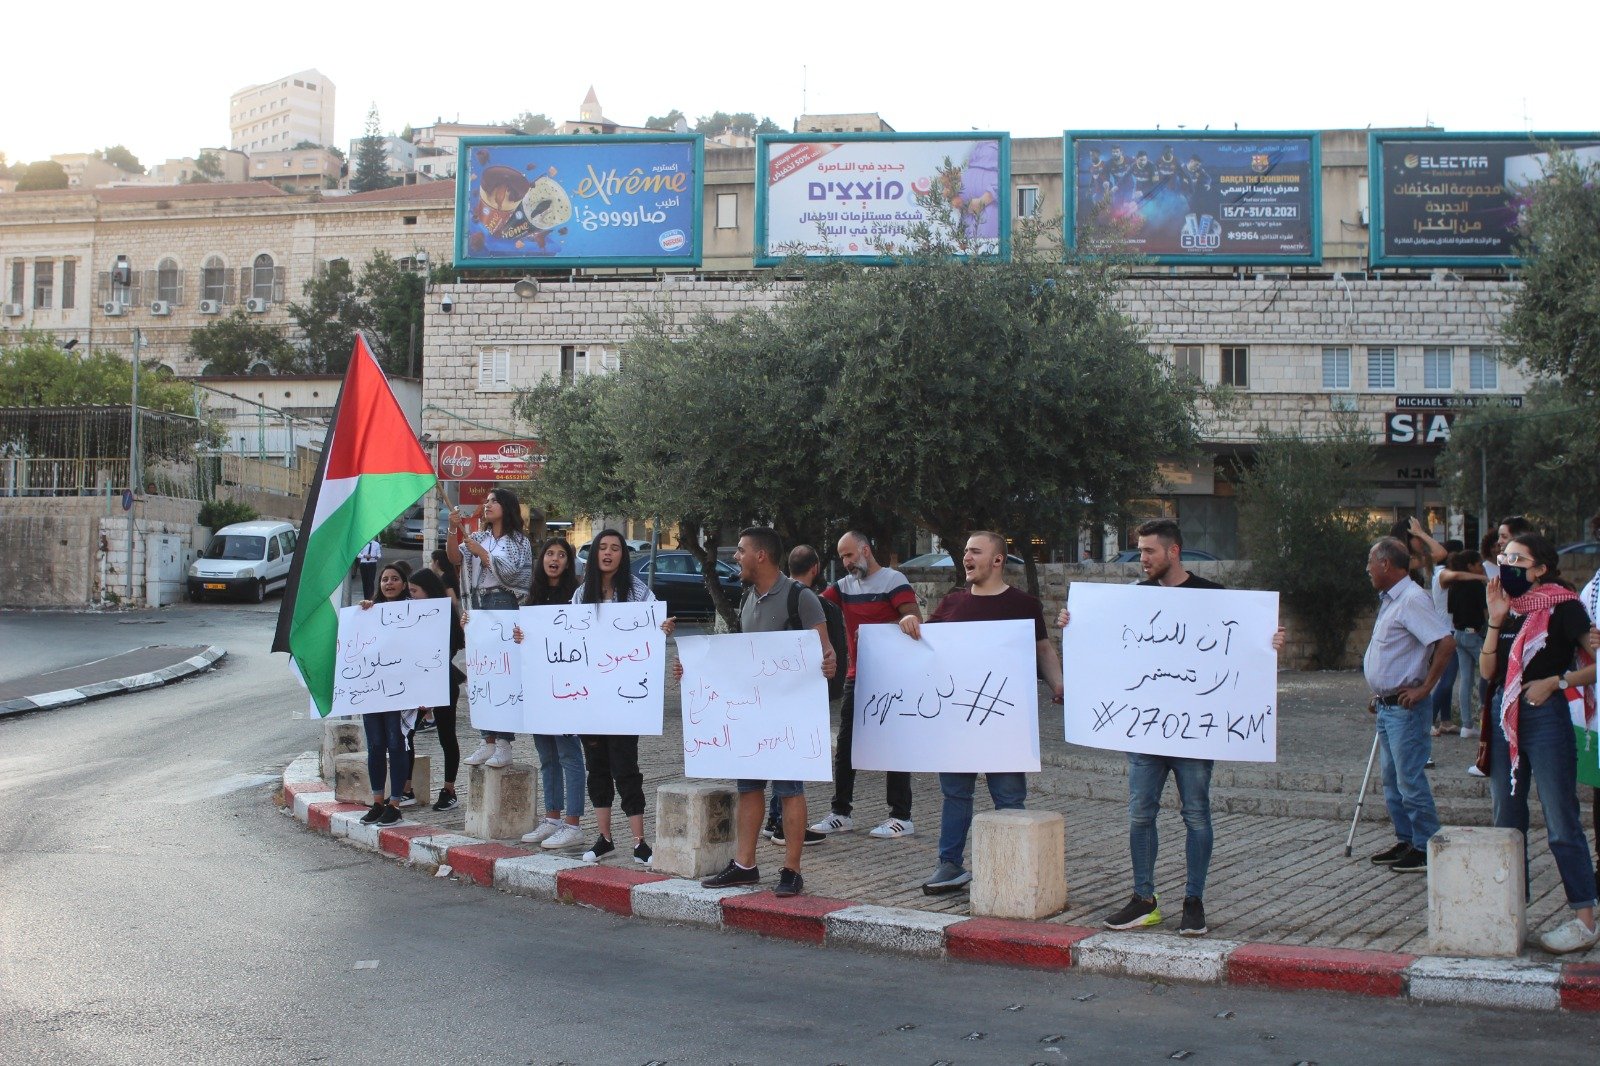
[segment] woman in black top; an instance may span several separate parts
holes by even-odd
[[[1456,580],[1446,588],[1447,609],[1451,618],[1456,644],[1459,713],[1461,736],[1470,738],[1477,735],[1478,716],[1472,714],[1472,697],[1474,690],[1480,688],[1477,666],[1486,620],[1485,580],[1481,554],[1475,551],[1465,550],[1452,553],[1446,564],[1446,571],[1473,576],[1471,580]]]
[[[437,811],[447,811],[458,805],[455,782],[460,763],[460,749],[456,729],[456,708],[465,674],[450,661],[448,706],[423,709],[423,713],[431,713],[438,730],[438,739],[444,759],[443,783],[433,809]],[[457,652],[465,648],[465,640],[460,615],[438,575],[429,568],[416,570],[409,578],[408,591],[412,599],[440,599],[450,606],[450,618],[447,660],[453,660]],[[413,788],[408,776],[405,797],[415,803]]]
[[[361,820],[363,824],[394,824],[402,819],[399,809],[403,804],[410,771],[408,746],[402,710],[364,714],[362,720],[366,737],[369,775],[373,798],[372,806]],[[370,609],[374,603],[401,601],[407,597],[406,574],[401,563],[388,563],[379,572],[375,599],[361,601],[362,610]],[[386,780],[389,786],[387,795],[384,788]]]

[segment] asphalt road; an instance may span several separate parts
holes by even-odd
[[[1596,1062],[1600,1032],[1592,1017],[1435,1008],[1343,997],[1189,987],[896,958],[655,925],[431,878],[308,832],[271,806],[274,776],[288,758],[315,745],[316,725],[297,717],[304,699],[267,648],[277,600],[261,606],[209,605],[160,611],[161,626],[128,628],[129,615],[0,614],[0,676],[49,668],[49,656],[107,654],[152,641],[221,643],[230,652],[220,669],[172,687],[0,721],[0,776],[10,796],[0,814],[0,1063],[336,1063],[716,1064],[1168,1062],[1185,1050],[1194,1063],[1441,1063],[1495,1057],[1550,1063]]]

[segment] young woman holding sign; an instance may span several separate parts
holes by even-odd
[[[447,706],[424,708],[418,713],[431,713],[437,726],[439,743],[444,759],[444,780],[433,810],[446,811],[458,806],[455,782],[460,762],[460,750],[456,729],[456,708],[465,674],[452,661],[449,666],[449,697]],[[447,662],[466,646],[462,623],[455,606],[439,576],[432,569],[419,569],[409,577],[408,590],[411,599],[438,599],[449,606],[450,617]],[[405,793],[406,799],[414,801],[412,784],[408,777]]]
[[[403,800],[410,771],[410,759],[401,710],[362,715],[368,751],[368,766],[373,795],[372,806],[360,821],[364,824],[390,825],[402,820],[398,806]],[[407,598],[406,576],[397,564],[388,564],[379,572],[376,599],[361,601],[361,610],[369,610],[375,602],[398,602]],[[389,784],[387,796],[383,788],[386,776]]]
[[[526,843],[538,843],[545,849],[557,849],[573,846],[581,841],[580,821],[583,810],[585,764],[581,739],[575,734],[553,735],[535,734],[533,738],[539,761],[546,811],[544,821],[521,840]],[[541,546],[533,584],[524,603],[528,606],[569,605],[578,586],[570,545],[562,538],[550,538]],[[513,639],[520,645],[522,638],[521,628],[514,628]]]

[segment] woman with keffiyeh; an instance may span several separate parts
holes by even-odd
[[[1581,820],[1576,791],[1577,749],[1565,690],[1574,685],[1587,685],[1595,679],[1594,661],[1582,647],[1591,624],[1574,591],[1560,579],[1556,549],[1545,537],[1529,532],[1508,543],[1499,558],[1500,575],[1487,585],[1488,626],[1479,662],[1480,675],[1491,682],[1490,753],[1489,779],[1495,827],[1519,829],[1524,835],[1525,872],[1529,782],[1537,783],[1549,842],[1573,917],[1539,937],[1544,949],[1556,955],[1585,950],[1600,941],[1595,915],[1596,895],[1595,869]]]

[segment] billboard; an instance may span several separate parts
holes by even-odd
[[[1576,153],[1583,162],[1600,162],[1600,135],[1560,133],[1373,133],[1369,135],[1369,189],[1371,218],[1371,263],[1375,266],[1517,266],[1516,229],[1529,186],[1542,177],[1552,142]]]
[[[696,135],[619,135],[463,138],[458,151],[455,266],[566,269],[587,266],[696,266],[700,264],[703,139]]]
[[[1128,131],[1067,131],[1064,136],[1065,244],[1074,250],[1092,234],[1111,239],[1116,249],[1160,263],[1250,263],[1315,264],[1321,262],[1320,197],[1320,144],[1317,134],[1306,132],[1175,133]]]
[[[462,441],[440,441],[437,451],[437,476],[442,481],[475,481],[498,482],[529,480],[535,477],[546,457],[540,444],[532,439],[514,440]]]
[[[891,133],[764,135],[757,142],[755,263],[771,266],[796,253],[815,258],[843,258],[868,262],[886,262],[911,228],[924,223],[934,226],[938,237],[954,237],[953,227],[932,218],[918,199],[938,190],[958,209],[961,236],[977,256],[1009,257],[1011,236],[1009,135],[1002,132],[907,134]]]

